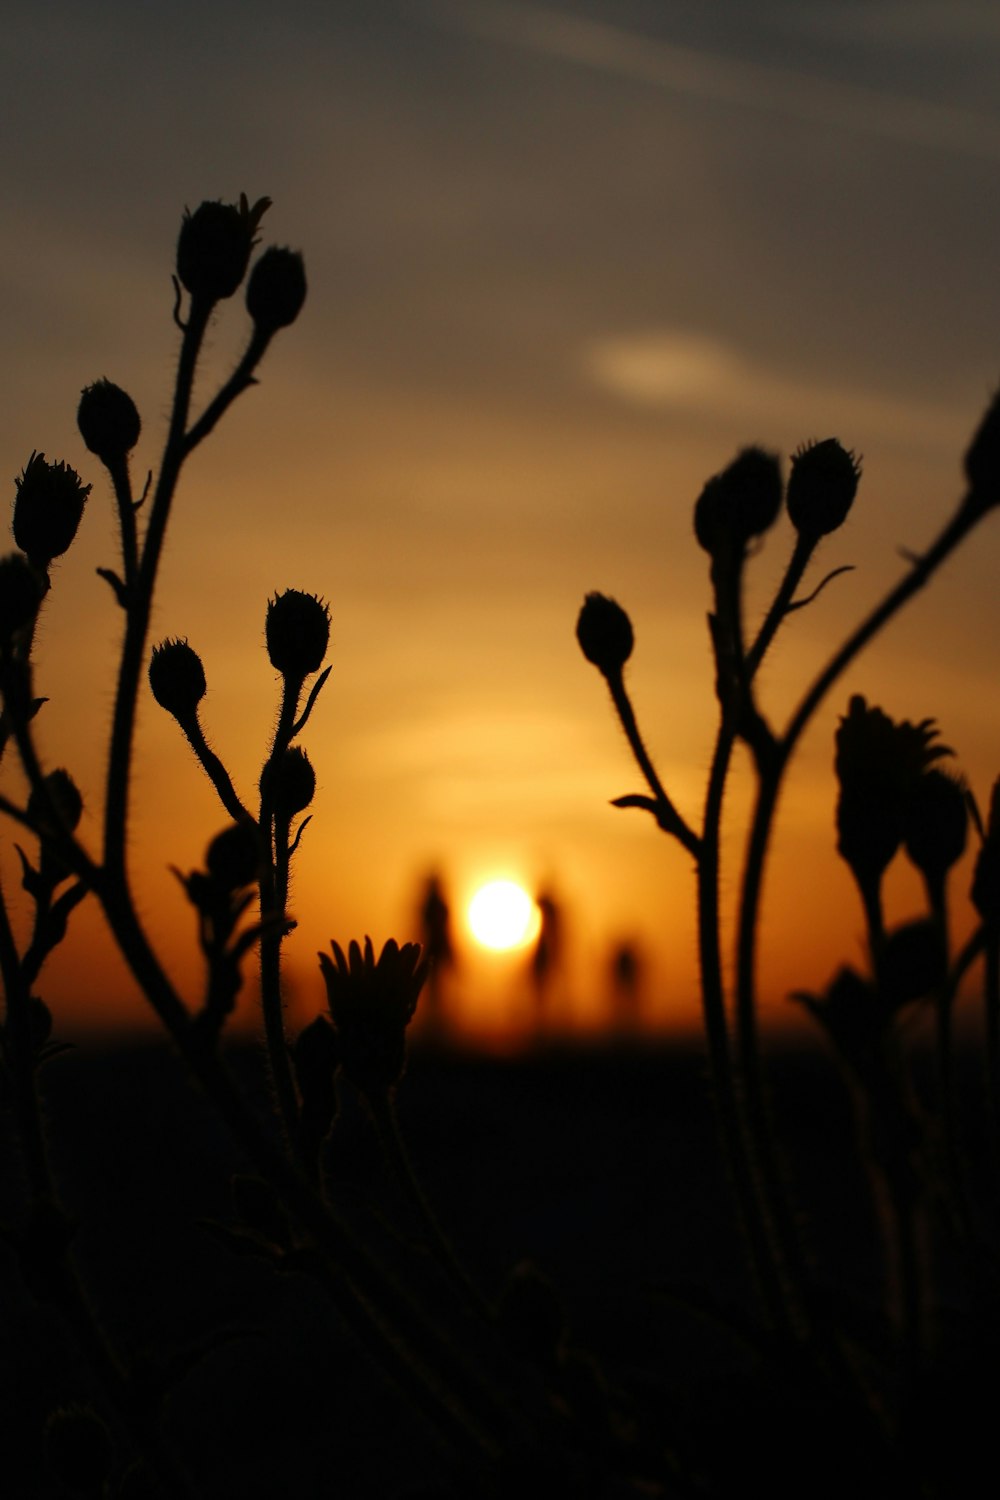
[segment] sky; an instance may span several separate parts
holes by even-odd
[[[0,247],[0,311],[9,373],[0,420],[9,481],[36,448],[73,464],[94,487],[78,542],[59,566],[38,638],[36,687],[49,698],[37,727],[47,765],[68,765],[87,797],[82,836],[95,845],[120,617],[94,568],[114,564],[115,533],[107,480],[74,428],[79,389],[103,375],[130,390],[144,418],[134,471],[157,467],[177,354],[170,280],[180,212],[206,198],[272,197],[262,238],[303,250],[310,290],[302,317],[269,351],[259,380],[184,471],[157,599],[152,637],[187,636],[207,666],[206,731],[249,796],[276,714],[276,683],[262,646],[267,598],[291,586],[330,600],[333,672],[304,738],[320,784],[294,874],[289,959],[295,1015],[309,1016],[322,1001],[314,954],[332,939],[414,937],[420,881],[440,869],[458,919],[477,883],[499,874],[556,892],[565,915],[567,970],[553,1003],[563,1022],[591,1026],[601,1013],[610,946],[632,940],[646,957],[646,1016],[676,1030],[698,1024],[692,862],[639,812],[611,809],[610,798],[642,788],[598,675],[579,655],[573,628],[585,591],[610,593],[630,611],[637,639],[628,677],[642,728],[669,792],[697,823],[715,727],[705,558],[692,540],[691,509],[705,479],[751,442],[788,457],[803,440],[834,435],[864,456],[863,485],[848,525],[825,543],[815,569],[854,565],[783,633],[763,673],[762,704],[779,722],[834,647],[941,525],[961,493],[960,455],[1000,375],[999,15],[989,0],[771,0],[749,7],[727,0],[374,0],[78,5],[12,0],[0,65],[0,151],[7,231]],[[862,920],[847,872],[833,851],[832,734],[854,691],[900,718],[934,717],[982,804],[1000,767],[998,521],[990,518],[935,584],[845,676],[806,738],[787,785],[766,893],[760,986],[775,1026],[791,1013],[790,990],[822,988],[840,962],[862,960]],[[170,868],[194,869],[224,816],[173,724],[148,700],[141,712],[131,850],[143,915],[186,993],[200,988],[193,920]],[[110,1018],[138,1025],[144,1006],[86,907],[40,985],[67,1029]],[[523,960],[477,957],[463,929],[453,1003],[468,1028],[486,1030],[523,1015]],[[207,401],[246,336],[238,297],[218,312],[197,391]],[[791,546],[786,522],[753,559],[749,616],[761,616]],[[723,883],[728,901],[737,889],[748,780],[740,775],[728,812]],[[920,891],[901,866],[889,886],[894,918],[916,914]],[[0,866],[17,922],[26,919],[6,832]]]

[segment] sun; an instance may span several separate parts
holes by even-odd
[[[540,919],[537,906],[528,893],[520,884],[508,879],[497,879],[479,887],[470,900],[467,911],[467,920],[473,936],[482,946],[495,951],[511,950],[526,945],[537,935]]]

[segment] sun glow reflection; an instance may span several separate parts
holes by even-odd
[[[534,901],[524,888],[512,880],[498,879],[483,885],[472,896],[467,909],[467,921],[473,936],[480,945],[494,951],[505,951],[523,947],[537,936],[540,923],[539,911]]]

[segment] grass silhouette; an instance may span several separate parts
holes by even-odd
[[[505,1495],[715,1497],[749,1484],[768,1494],[962,1494],[989,1455],[1000,1312],[995,1185],[1000,1145],[1000,792],[984,820],[930,720],[913,725],[853,697],[836,733],[837,845],[857,884],[867,932],[868,969],[841,969],[824,993],[796,997],[822,1028],[844,1073],[849,1111],[823,1072],[764,1068],[755,988],[761,890],[782,782],[802,734],[846,669],[1000,500],[1000,401],[991,405],[965,456],[966,491],[936,540],[818,671],[783,728],[771,723],[757,692],[758,668],[784,625],[843,569],[798,597],[816,548],[846,520],[862,475],[853,454],[832,437],[795,453],[786,485],[776,456],[750,447],[707,483],[694,508],[695,539],[709,559],[718,727],[700,826],[689,823],[665,788],[643,739],[625,680],[634,626],[616,600],[587,594],[576,627],[582,651],[604,678],[646,789],[617,798],[678,841],[696,868],[703,1011],[718,1134],[700,1147],[731,1199],[725,1275],[686,1282],[671,1269],[669,1203],[655,1131],[636,1136],[639,1105],[654,1121],[668,1086],[685,1129],[704,1101],[696,1077],[657,1052],[545,1061],[533,1075],[427,1056],[407,1081],[417,1096],[426,1069],[422,1152],[411,1151],[398,1088],[429,962],[416,944],[355,942],[319,956],[329,1006],[292,1038],[286,1033],[282,968],[290,874],[316,784],[303,738],[328,678],[329,612],[324,600],[290,587],[265,607],[266,652],[282,683],[276,721],[253,796],[241,794],[200,723],[206,673],[187,640],[148,641],[163,546],[183,466],[249,385],[272,339],[297,319],[307,296],[302,257],[274,246],[253,259],[267,198],[185,213],[177,243],[174,317],[182,339],[167,435],[155,481],[137,498],[128,466],[142,423],[128,393],[104,379],[83,391],[77,418],[85,444],[108,471],[118,513],[120,558],[100,571],[123,622],[97,852],[78,837],[83,802],[68,769],[44,767],[36,746],[33,647],[55,560],[71,546],[91,489],[71,468],[33,452],[16,485],[15,552],[0,561],[0,748],[16,755],[29,787],[23,804],[2,795],[32,912],[30,935],[19,940],[0,892],[3,1099],[8,1121],[2,1238],[13,1315],[9,1379],[32,1391],[25,1430],[6,1435],[12,1494],[28,1496]],[[96,903],[195,1091],[185,1092],[174,1064],[133,1059],[117,1087],[107,1129],[133,1138],[137,1176],[113,1213],[104,1165],[74,1160],[72,1144],[108,1059],[64,1057],[55,1018],[37,992],[47,958],[72,936],[73,912],[87,898]],[[178,873],[204,960],[202,996],[179,994],[146,933],[130,877],[130,804],[137,703],[146,689],[176,723],[216,792],[226,823],[208,844],[202,869]],[[604,1322],[578,1333],[562,1287],[514,1251],[499,1181],[510,1156],[528,1178],[534,1157],[565,1150],[564,1176],[627,1177],[637,1204],[627,1262],[642,1281]],[[742,748],[757,777],[736,923],[734,984],[725,986],[718,858],[727,778]],[[208,325],[245,282],[250,335],[233,372],[196,416],[192,389]],[[94,1245],[119,1266],[135,1246],[171,1297],[176,1330],[142,1310],[123,1328]],[[786,512],[794,533],[788,564],[756,636],[746,635],[742,593],[757,541]],[[227,1041],[227,1029],[252,953],[259,961],[266,1075]],[[882,911],[882,878],[901,850],[922,875],[927,915],[893,930]],[[964,948],[952,951],[949,878],[973,824],[980,846],[971,896],[979,924]],[[954,1009],[960,981],[983,959],[982,1065],[955,1047]],[[853,1126],[860,1171],[844,1167],[817,1183],[816,1121],[846,1142]],[[859,1220],[877,1235],[862,1274],[842,1274],[837,1218]],[[909,1018],[927,1008],[935,1017],[932,1065],[909,1042]],[[16,1362],[52,1344],[55,1371],[29,1381]],[[436,1140],[426,1134],[434,1089],[455,1109]],[[596,1127],[559,1108],[572,1090]],[[584,1221],[579,1238],[607,1239],[608,1224]],[[484,1123],[509,1090],[504,1127]],[[435,1193],[413,1169],[423,1159]]]

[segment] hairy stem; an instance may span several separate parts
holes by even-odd
[[[643,742],[628,693],[625,687],[621,669],[605,674],[614,706],[636,761],[652,792],[658,807],[658,818],[662,827],[673,834],[696,859],[699,853],[699,840],[676,809],[663,786]]]
[[[400,1130],[393,1102],[387,1091],[384,1095],[371,1097],[370,1101],[381,1143],[397,1179],[414,1206],[429,1236],[435,1256],[476,1312],[490,1322],[494,1318],[493,1308],[470,1277],[459,1259],[417,1177]]]
[[[130,598],[118,677],[107,769],[104,827],[104,865],[112,879],[126,879],[127,824],[137,701],[158,568],[175,488],[186,452],[185,435],[196,365],[213,304],[195,298],[191,305],[181,347],[169,429],[133,592]]]

